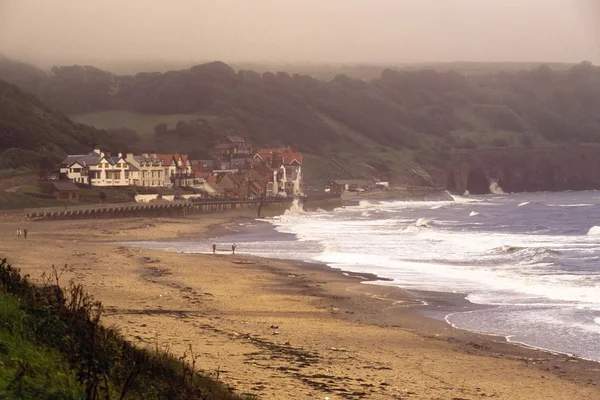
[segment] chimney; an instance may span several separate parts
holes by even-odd
[[[100,155],[101,153],[100,149],[99,148],[95,148],[94,150],[93,148],[93,152]]]
[[[120,151],[118,154],[118,158],[122,158],[122,154]]]
[[[104,152],[100,152],[100,157],[103,158],[105,157],[105,153]]]
[[[126,155],[126,159],[133,159],[133,153],[127,153]]]

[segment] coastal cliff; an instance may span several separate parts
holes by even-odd
[[[490,186],[494,181],[506,192],[558,191],[569,190],[591,190],[600,188],[600,145],[565,145],[533,148],[523,147],[491,148],[467,151],[456,151],[444,168],[430,172],[437,186],[461,194],[467,191],[472,194],[490,194]]]

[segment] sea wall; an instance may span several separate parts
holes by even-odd
[[[468,151],[458,151],[452,154],[452,159],[444,170],[435,171],[431,173],[438,186],[460,194],[468,191],[472,194],[490,194],[490,184],[495,181],[505,192],[584,190],[600,189],[600,145],[566,145],[535,148],[522,147],[510,148],[493,148]]]
[[[23,216],[31,220],[56,219],[112,218],[143,217],[184,217],[188,215],[222,212],[236,210],[245,210],[255,212],[257,216],[266,216],[280,214],[290,207],[294,200],[290,198],[271,198],[273,199],[232,201],[207,201],[197,202],[183,201],[148,203],[126,203],[91,205],[78,205],[58,207],[27,209],[23,210]],[[326,207],[333,204],[339,203],[339,195],[326,197],[305,198],[298,200],[300,203]]]

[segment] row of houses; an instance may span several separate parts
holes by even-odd
[[[62,161],[60,167],[61,179],[87,185],[103,187],[116,187],[135,186],[153,188],[187,187],[201,190],[210,195],[241,197],[257,196],[296,195],[302,192],[301,181],[302,154],[291,147],[273,148],[264,148],[256,151],[240,136],[227,136],[211,150],[212,159],[198,160],[190,160],[187,154],[173,153],[148,153],[137,155],[130,153],[110,156],[97,149],[88,154],[80,155],[70,155]]]
[[[171,154],[158,153],[135,155],[131,152],[124,155],[120,153],[116,156],[107,155],[99,149],[94,149],[91,153],[80,155],[69,155],[60,164],[60,178],[77,183],[100,187],[116,187],[133,186],[156,187],[193,186],[194,176],[187,155],[175,153]]]

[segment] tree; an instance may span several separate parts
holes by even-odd
[[[163,135],[167,133],[168,129],[167,125],[164,123],[160,123],[156,125],[154,129],[156,135]]]

